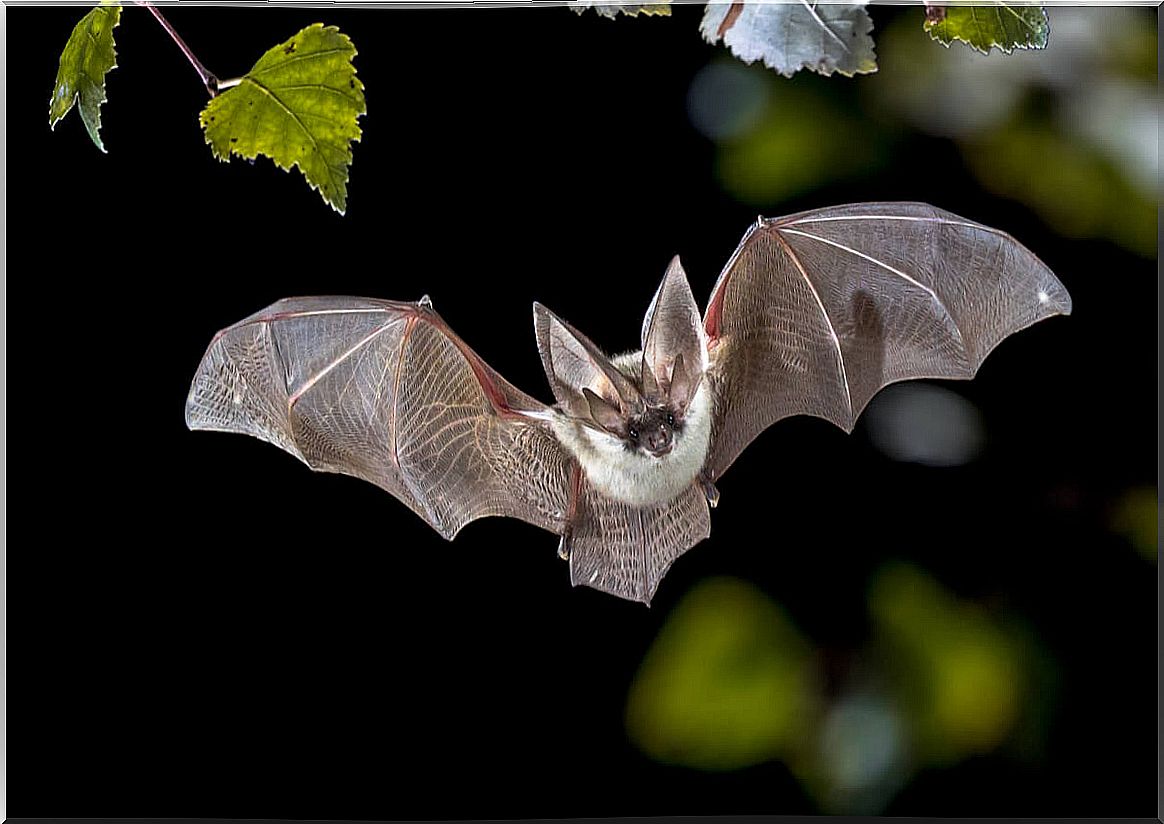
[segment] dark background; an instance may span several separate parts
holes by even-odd
[[[286,295],[336,293],[412,300],[427,292],[451,327],[515,385],[550,400],[534,342],[530,304],[540,300],[612,351],[634,346],[643,313],[672,254],[680,253],[700,303],[757,209],[726,194],[713,173],[715,146],[690,125],[686,100],[692,75],[723,52],[698,38],[699,7],[679,7],[670,19],[603,20],[558,9],[405,11],[177,9],[166,13],[206,65],[224,77],[244,72],[265,49],[319,19],[352,36],[369,107],[354,155],[346,217],[333,213],[294,171],[212,159],[196,120],[207,94],[177,49],[142,9],[122,13],[99,154],[73,112],[50,133],[45,114],[59,55],[81,9],[7,9],[8,484],[8,799],[13,816],[75,815],[431,818],[819,812],[820,806],[779,759],[723,773],[657,763],[630,743],[623,723],[628,690],[642,657],[682,595],[708,576],[737,575],[779,602],[812,643],[842,662],[868,641],[868,576],[887,558],[907,558],[958,596],[1020,614],[1056,667],[1041,756],[1019,761],[997,752],[920,770],[880,810],[891,815],[1150,815],[1155,811],[1156,567],[1109,526],[1113,503],[1125,488],[1156,483],[1156,262],[1103,239],[1062,238],[1025,205],[982,190],[951,141],[918,133],[899,136],[890,162],[763,208],[767,216],[857,200],[920,199],[1013,233],[1057,272],[1074,298],[1074,315],[1041,323],[1001,345],[974,382],[953,386],[988,422],[989,445],[975,463],[943,470],[892,461],[872,447],[863,425],[850,437],[819,419],[788,419],[762,436],[723,479],[711,537],[674,564],[650,609],[570,585],[553,536],[519,522],[477,521],[449,544],[381,490],[346,477],[310,474],[296,459],[254,439],[187,432],[182,410],[190,379],[213,332]],[[796,80],[857,107],[855,87],[876,77]],[[874,8],[877,27],[916,10]]]

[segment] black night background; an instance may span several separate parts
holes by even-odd
[[[75,111],[50,132],[46,112],[60,52],[83,8],[7,9],[6,165],[10,514],[7,560],[8,813],[18,816],[485,818],[741,813],[803,814],[1148,816],[1156,799],[1156,176],[1136,155],[1137,93],[1156,94],[1155,10],[1051,7],[1048,51],[984,57],[929,41],[920,7],[871,7],[880,72],[862,77],[780,76],[700,40],[700,6],[677,6],[671,18],[602,19],[562,8],[437,10],[171,8],[165,13],[205,64],[224,78],[243,73],[267,49],[314,21],[337,25],[354,40],[368,107],[352,164],[346,217],[331,211],[296,171],[212,158],[197,121],[207,93],[179,51],[144,9],[124,9],[103,117],[104,156],[90,142]],[[353,478],[317,473],[258,439],[187,431],[182,412],[191,377],[213,333],[286,295],[345,294],[414,300],[427,293],[450,327],[514,385],[550,402],[534,338],[530,304],[539,300],[612,352],[636,347],[642,316],[672,255],[680,254],[700,305],[750,221],[836,203],[918,199],[1011,233],[1059,274],[1075,308],[1004,341],[971,382],[927,383],[946,391],[877,397],[851,437],[820,419],[788,418],[762,435],[723,477],[710,538],[676,561],[649,608],[571,584],[554,536],[517,521],[477,520],[450,544],[385,492]],[[902,459],[874,430],[940,408],[952,440],[941,466]]]

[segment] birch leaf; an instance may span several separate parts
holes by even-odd
[[[76,104],[85,127],[94,143],[102,152],[106,152],[100,137],[100,107],[106,101],[105,76],[116,64],[113,30],[118,24],[121,10],[120,6],[103,6],[92,9],[77,23],[61,55],[54,89],[50,101],[49,122],[52,129]]]
[[[342,215],[346,208],[348,174],[352,159],[351,142],[360,140],[361,130],[356,119],[366,112],[363,86],[351,61],[357,52],[349,38],[334,27],[316,23],[304,29],[285,42],[268,50],[238,84],[215,96],[201,113],[200,120],[207,142],[216,158],[227,162],[233,153],[252,161],[259,153],[270,158],[285,171],[297,165],[311,187],[319,191],[324,200]]]
[[[862,4],[811,4],[805,0],[798,3],[754,3],[708,4],[701,25],[701,33],[708,42],[714,44],[722,40],[736,57],[746,63],[762,60],[764,64],[788,78],[804,67],[827,76],[837,71],[845,76],[876,71],[876,57],[871,36],[872,22]]]
[[[601,3],[594,0],[572,0],[570,5],[576,13],[581,14],[589,8],[593,8],[598,15],[613,19],[620,13],[633,17],[640,14],[649,15],[666,16],[671,14],[670,4],[671,0],[657,0],[653,3],[637,4],[619,4]]]
[[[1049,24],[1045,9],[1039,4],[983,0],[983,6],[943,6],[928,3],[925,28],[932,38],[948,47],[954,40],[958,40],[985,54],[995,47],[1008,54],[1016,48],[1042,49],[1046,46],[1049,33]]]

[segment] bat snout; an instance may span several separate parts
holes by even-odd
[[[649,450],[658,457],[666,454],[671,451],[673,444],[673,438],[670,429],[663,425],[661,425],[647,433],[646,438],[646,444]]]

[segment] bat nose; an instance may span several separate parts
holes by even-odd
[[[665,426],[660,425],[659,427],[648,434],[647,439],[649,448],[654,452],[664,452],[670,449],[672,438],[670,430]]]

